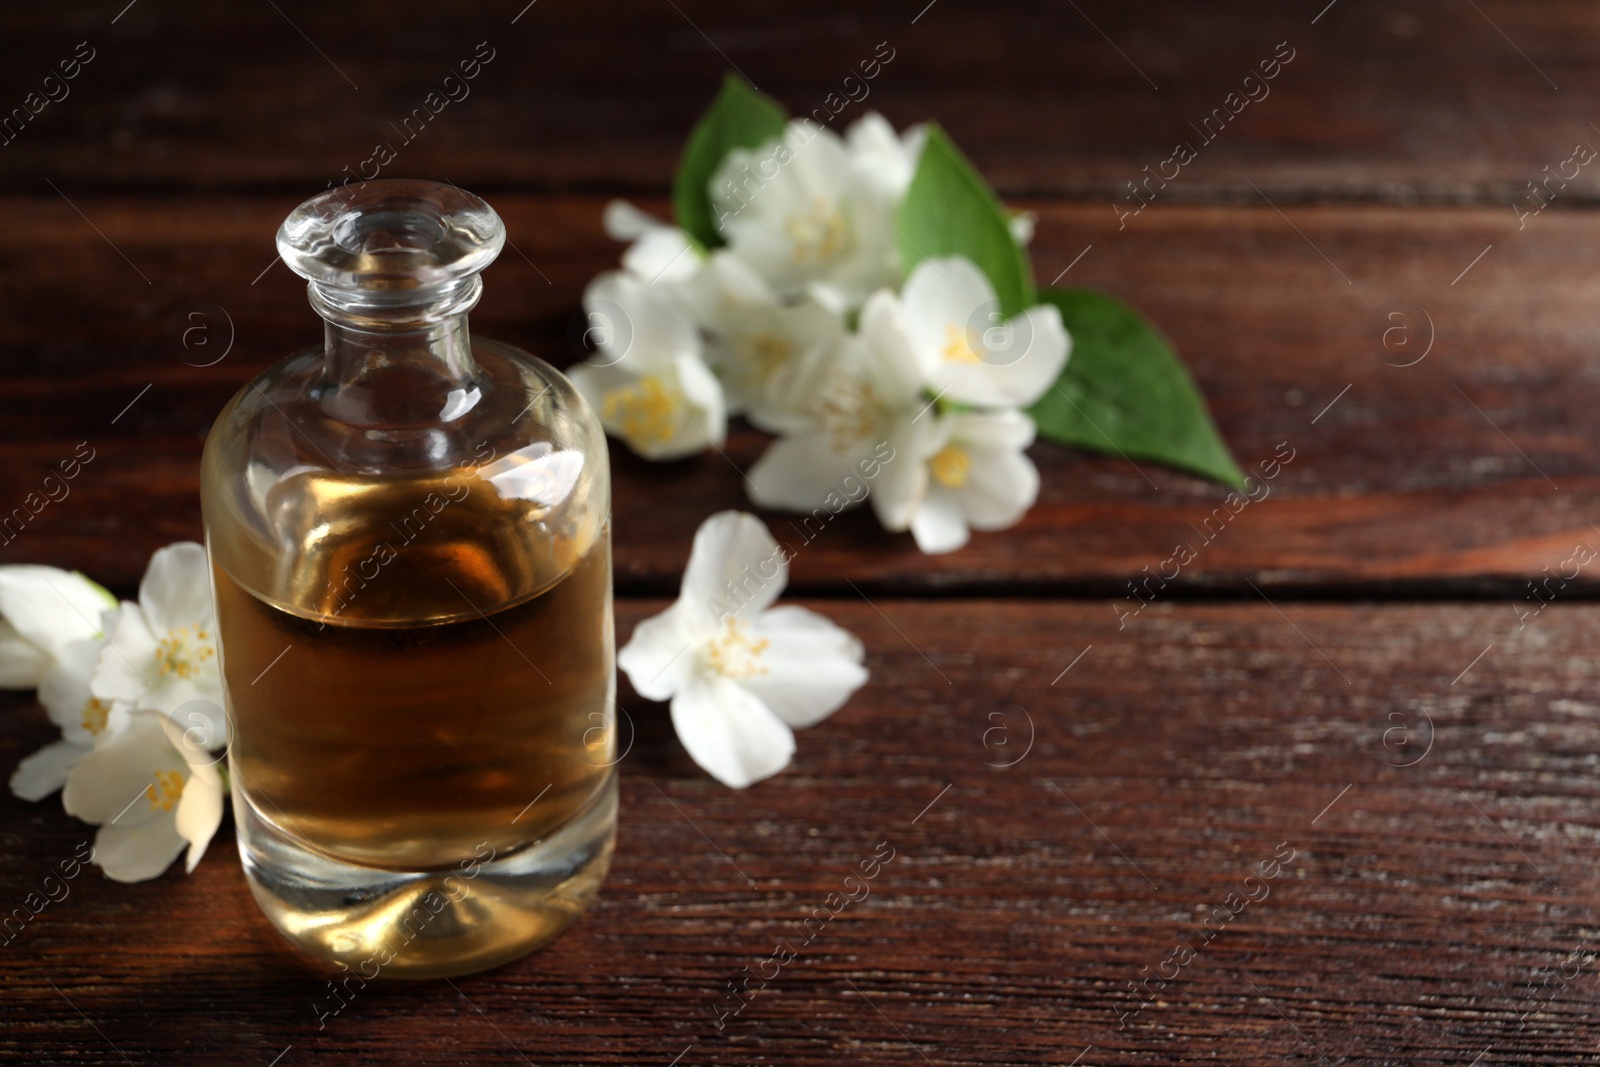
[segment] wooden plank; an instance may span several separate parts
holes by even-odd
[[[624,808],[618,859],[599,907],[537,957],[454,985],[373,985],[318,1030],[325,975],[288,953],[248,899],[226,827],[195,874],[130,888],[86,872],[5,946],[0,1056],[37,1063],[109,1063],[181,1055],[185,1063],[429,1062],[448,1057],[487,1063],[889,1063],[1261,1064],[1335,1062],[1460,1066],[1491,1047],[1490,1063],[1593,1064],[1592,916],[1600,845],[1592,755],[1600,742],[1592,650],[1600,635],[1600,608],[1557,606],[1516,634],[1506,606],[1158,605],[1120,631],[1108,603],[858,601],[812,603],[864,638],[873,679],[834,719],[800,735],[796,765],[775,780],[735,794],[696,772],[670,734],[663,709],[622,694],[638,736],[622,765]],[[86,836],[52,801],[33,806],[0,796],[0,903],[16,907]],[[882,841],[896,850],[864,901],[848,906],[719,1033],[714,1010],[730,981],[752,970]],[[51,736],[41,713],[17,698],[0,713],[0,765],[8,766]],[[1196,955],[1142,1011],[1130,987],[1183,943]],[[1281,847],[1295,855],[1275,879],[1243,881]],[[619,612],[621,634],[661,603],[627,602]],[[1242,891],[1259,897],[1227,921],[1205,919]]]
[[[444,177],[486,190],[665,190],[687,132],[730,66],[740,70],[798,114],[843,104],[846,80],[885,45],[892,58],[834,121],[837,126],[873,106],[899,124],[938,118],[1005,193],[1075,195],[1105,205],[1188,140],[1202,153],[1168,192],[1173,199],[1238,199],[1248,178],[1275,196],[1492,201],[1503,208],[1592,131],[1600,85],[1586,46],[1600,28],[1593,6],[1574,0],[1539,5],[1418,0],[1399,9],[1365,0],[1266,6],[1241,0],[1190,7],[1098,1],[1046,11],[1017,0],[970,5],[913,1],[865,9],[836,0],[789,9],[723,2],[542,5],[473,1],[404,14],[368,0],[332,11],[298,0],[271,5],[196,3],[179,8],[147,0],[125,13],[9,6],[0,19],[6,109],[18,104],[85,39],[96,52],[60,103],[48,105],[5,150],[7,190],[48,193],[47,179],[79,191],[291,188],[300,196],[359,169],[378,143],[391,143],[403,173]],[[410,140],[400,126],[483,41],[495,59]],[[1279,50],[1295,58],[1210,141],[1195,131]],[[1595,196],[1598,180],[1587,172],[1563,196]]]
[[[1152,206],[1121,229],[1095,207],[1041,203],[1035,254],[1040,279],[1103,288],[1140,307],[1169,334],[1194,371],[1242,465],[1255,470],[1285,447],[1295,456],[1255,501],[1232,514],[1220,488],[1149,465],[1035,445],[1044,487],[1038,507],[1012,532],[981,535],[955,555],[927,558],[859,512],[802,528],[794,516],[765,516],[795,551],[796,588],[826,591],[1019,590],[1126,595],[1128,579],[1164,571],[1180,542],[1196,552],[1163,595],[1206,589],[1350,593],[1474,591],[1523,596],[1525,578],[1560,568],[1581,542],[1600,549],[1600,483],[1594,472],[1600,384],[1594,373],[1591,277],[1600,267],[1600,214],[1552,209],[1524,225],[1502,210]],[[293,197],[78,200],[93,226],[59,198],[0,201],[11,224],[0,237],[13,313],[0,318],[0,448],[0,512],[16,507],[84,440],[97,454],[65,500],[46,508],[0,557],[81,567],[127,590],[156,546],[199,533],[195,467],[205,430],[228,396],[267,364],[321,337],[300,282],[274,261],[270,237]],[[516,247],[491,269],[474,329],[565,364],[575,358],[568,333],[585,282],[616,263],[618,248],[598,231],[602,197],[495,196]],[[720,508],[747,507],[741,479],[768,439],[742,429],[723,451],[676,464],[648,465],[616,449],[617,576],[624,592],[671,592],[698,522]],[[225,360],[175,343],[192,308],[205,308],[219,347],[230,321],[236,341]]]

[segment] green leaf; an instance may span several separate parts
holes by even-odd
[[[899,214],[898,226],[903,263],[907,272],[924,259],[956,255],[970,258],[994,285],[1004,316],[1011,317],[1036,302],[1029,260],[1012,235],[1007,214],[991,189],[940,128],[931,125],[920,161]]]
[[[714,224],[714,215],[708,192],[709,182],[731,148],[757,148],[767,141],[783,135],[787,117],[783,108],[770,98],[756,90],[741,77],[730,72],[725,78],[719,94],[691,132],[674,183],[673,200],[678,225],[710,249],[724,243]]]
[[[1102,294],[1081,290],[1046,289],[1039,296],[1059,309],[1072,341],[1072,355],[1054,387],[1029,410],[1043,437],[1067,445],[1150,460],[1189,471],[1240,489],[1245,478],[1216,430],[1200,392],[1166,340],[1133,309]]]

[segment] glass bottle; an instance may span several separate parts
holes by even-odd
[[[594,414],[563,374],[523,351],[470,336],[466,317],[505,238],[501,220],[484,201],[448,185],[388,179],[333,190],[300,205],[276,238],[284,263],[309,280],[309,302],[326,321],[325,344],[274,366],[243,388],[219,415],[203,452],[202,495],[230,727],[229,769],[241,857],[251,890],[269,919],[299,948],[361,976],[438,977],[481,971],[522,955],[557,935],[594,897],[610,863],[616,812],[609,478],[605,437]]]

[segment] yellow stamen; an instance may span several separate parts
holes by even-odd
[[[747,360],[755,369],[755,377],[759,380],[764,380],[793,354],[793,347],[787,340],[767,334],[761,334],[746,339],[744,347]]]
[[[810,212],[793,214],[785,220],[784,231],[793,243],[792,257],[797,264],[814,265],[832,259],[844,249],[848,236],[846,220],[834,206],[830,198],[819,195],[814,198]]]
[[[760,657],[770,644],[767,639],[752,641],[747,630],[737,617],[729,616],[725,622],[723,632],[713,639],[707,650],[707,661],[712,668],[726,677],[737,679],[767,673],[767,669],[759,663]]]
[[[971,466],[971,458],[967,452],[954,445],[947,445],[929,461],[930,470],[935,479],[946,486],[953,488],[959,488],[967,482]]]
[[[669,388],[659,377],[647,376],[634,383],[607,390],[602,397],[602,416],[604,420],[618,424],[622,435],[627,441],[648,445],[661,445],[673,437],[680,419],[679,403],[683,400],[682,392],[675,387]]]
[[[177,803],[186,783],[186,777],[176,771],[159,771],[155,773],[154,782],[146,787],[145,795],[153,810],[171,811]]]
[[[835,453],[844,455],[873,435],[883,418],[885,406],[870,384],[855,375],[840,375],[829,383],[815,410],[819,422],[829,438],[830,444]]]
[[[165,638],[158,642],[156,654],[157,666],[162,675],[174,674],[183,679],[190,679],[199,673],[200,665],[215,655],[208,632],[190,624],[170,630]]]
[[[97,698],[90,698],[81,709],[81,724],[83,728],[92,734],[97,735],[103,731],[107,724],[110,708],[110,704]]]
[[[975,330],[969,327],[964,329],[954,324],[946,324],[947,341],[942,353],[944,360],[961,363],[976,364],[983,362],[978,350],[982,343]]]

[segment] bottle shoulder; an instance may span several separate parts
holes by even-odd
[[[607,549],[610,505],[606,441],[593,412],[570,382],[549,364],[511,346],[474,338],[470,347],[477,367],[470,382],[432,393],[403,366],[330,386],[319,350],[301,353],[269,369],[238,391],[209,434],[202,465],[202,505],[213,561],[242,586],[288,610],[313,617],[359,618],[374,624],[462,616],[516,602],[560,580],[593,550]],[[364,582],[359,611],[348,594],[352,581]]]
[[[302,462],[367,473],[448,469],[492,451],[502,455],[543,440],[558,448],[605,452],[605,437],[595,413],[566,376],[544,361],[524,351],[496,341],[474,338],[470,344],[477,371],[469,383],[432,382],[423,371],[399,361],[381,365],[355,382],[330,382],[320,348],[307,349],[267,369],[241,388],[223,409],[208,435],[208,446],[256,459],[270,457],[281,467],[289,455]]]

